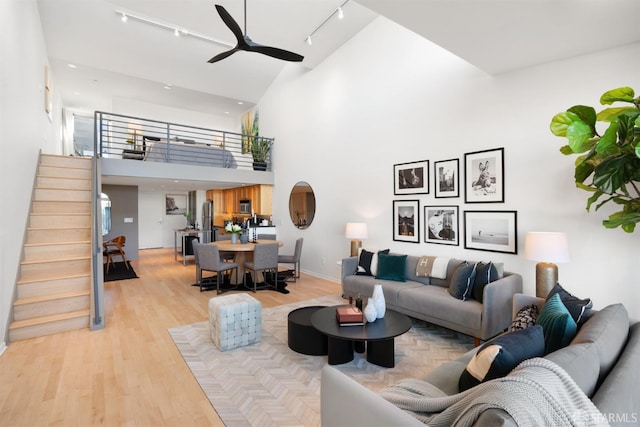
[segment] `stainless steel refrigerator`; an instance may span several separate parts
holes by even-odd
[[[213,241],[214,225],[213,227],[214,217],[214,208],[212,200],[208,200],[203,203],[202,214],[203,243],[208,243]]]

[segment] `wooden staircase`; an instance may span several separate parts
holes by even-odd
[[[69,157],[41,154],[30,215],[17,285],[17,297],[13,307],[13,321],[9,327],[9,341],[16,341],[75,329],[88,328],[90,323],[91,289],[92,282],[91,265],[91,224],[92,212],[91,193],[92,163],[91,158]]]

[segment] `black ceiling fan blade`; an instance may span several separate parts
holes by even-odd
[[[240,27],[223,6],[215,4],[215,6],[221,18],[225,24],[232,32],[238,41],[239,45],[243,40],[244,41],[243,37],[243,33]]]
[[[279,59],[294,62],[301,62],[304,58],[303,56],[293,52],[273,47],[260,45],[255,43],[248,43],[248,51],[259,53],[273,57]]]
[[[214,63],[224,59],[228,57],[239,50],[237,47],[230,50],[221,53],[208,60],[208,63]]]

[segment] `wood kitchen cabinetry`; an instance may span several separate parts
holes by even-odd
[[[272,214],[272,186],[268,185],[255,185],[223,190],[207,190],[207,198],[213,200],[214,204],[214,215],[219,218],[225,215],[240,215],[239,210],[239,201],[248,199],[252,201],[252,209],[258,215],[267,216]]]

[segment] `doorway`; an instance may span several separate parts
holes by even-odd
[[[139,245],[140,249],[160,248],[163,247],[163,226],[164,198],[162,193],[158,192],[138,192],[138,205],[139,219],[138,223],[139,231]]]

